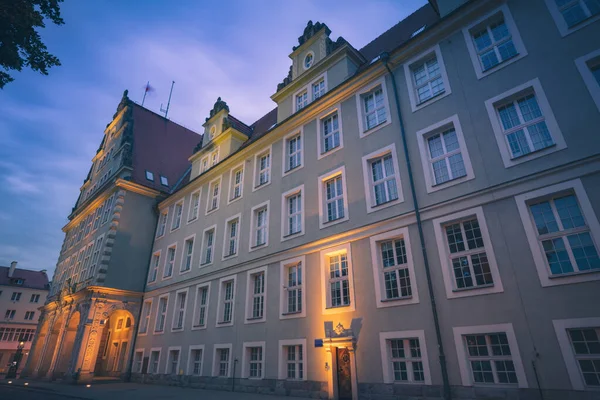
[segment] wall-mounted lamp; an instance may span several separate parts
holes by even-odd
[[[328,371],[330,370],[330,366],[329,366],[328,362],[325,362],[325,370]]]

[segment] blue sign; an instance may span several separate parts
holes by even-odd
[[[314,346],[317,347],[323,347],[323,339],[315,339],[315,341]]]

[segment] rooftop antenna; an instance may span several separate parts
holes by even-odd
[[[161,102],[160,111],[165,113],[165,116],[163,117],[167,118],[168,113],[171,99],[173,88],[175,81],[172,81],[172,83],[169,97],[166,109],[164,109],[162,108],[162,104]]]

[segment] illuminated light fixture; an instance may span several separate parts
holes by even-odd
[[[12,381],[8,381],[8,384],[12,384]]]
[[[89,388],[92,386],[89,384],[87,384],[86,387]]]
[[[30,384],[26,382],[25,381],[24,385],[27,386]]]

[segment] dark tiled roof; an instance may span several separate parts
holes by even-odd
[[[251,136],[252,132],[252,128],[249,126],[245,124],[235,117],[233,115],[229,114],[227,118],[232,128],[233,128],[244,134],[249,137]]]
[[[133,164],[132,181],[145,186],[164,192],[169,192],[172,186],[176,184],[190,165],[188,159],[192,154],[194,148],[201,139],[200,135],[136,104],[133,103],[133,127]],[[146,169],[154,174],[154,181],[147,180],[145,174]],[[163,186],[160,181],[160,176],[165,176],[168,181],[169,187]]]
[[[263,135],[273,127],[277,122],[277,107],[272,110],[259,119],[251,125],[252,131],[252,139],[259,137]]]
[[[11,285],[9,275],[8,277],[9,267],[0,266],[0,285],[9,286],[17,288],[18,287],[31,288],[43,290],[48,290],[49,281],[46,272],[15,268],[12,278],[23,279],[23,285]]]
[[[359,50],[369,62],[385,51],[389,52],[410,39],[412,34],[423,26],[430,26],[437,22],[440,18],[432,6],[428,3],[404,19]]]

